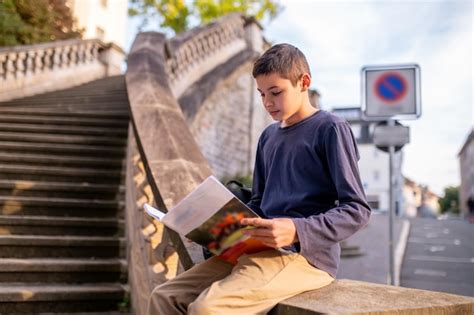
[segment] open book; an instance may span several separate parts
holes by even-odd
[[[146,203],[144,207],[147,213],[178,233],[208,249],[212,253],[219,256],[225,260],[234,263],[240,255],[254,253],[268,248],[260,242],[243,234],[242,230],[254,228],[249,226],[241,226],[240,219],[247,217],[257,217],[259,216],[243,203],[221,183],[214,176],[210,176],[190,193],[166,214]]]

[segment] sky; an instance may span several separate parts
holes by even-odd
[[[471,1],[453,0],[448,1],[436,0],[427,1],[415,0],[342,1],[338,0],[281,0],[284,10],[271,22],[263,22],[265,38],[272,43],[286,42],[297,46],[306,56],[310,65],[313,79],[312,86],[322,94],[321,103],[323,109],[328,110],[334,108],[360,105],[360,71],[363,66],[417,63],[421,69],[421,84],[422,116],[416,120],[405,120],[399,122],[410,127],[410,143],[403,148],[404,156],[402,171],[405,176],[421,184],[427,185],[436,193],[442,196],[444,187],[460,184],[458,153],[474,125],[473,84],[473,5]],[[134,27],[129,27],[128,46],[134,36]]]

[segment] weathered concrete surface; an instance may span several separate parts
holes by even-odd
[[[410,289],[350,280],[337,280],[333,283],[322,289],[301,294],[282,302],[272,310],[271,315],[289,315],[296,314],[300,315],[311,314],[353,314],[388,315],[392,314],[403,315],[416,315],[420,314],[433,315],[439,314],[448,315],[469,315],[474,314],[474,298],[416,289]]]
[[[139,34],[132,48],[129,58],[129,65],[126,77],[132,120],[139,150],[146,166],[152,168],[146,173],[153,174],[153,178],[147,178],[156,196],[161,195],[163,204],[168,209],[172,207],[183,198],[198,184],[211,174],[211,170],[194,139],[186,123],[184,116],[178,103],[172,93],[167,78],[164,66],[164,48],[165,38],[163,34],[149,32]]]

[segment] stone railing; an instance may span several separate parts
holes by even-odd
[[[35,45],[21,46],[15,46],[0,48],[0,101],[7,100],[70,87],[99,78],[120,73],[120,67],[125,55],[121,48],[113,44],[105,44],[98,40],[67,40]]]
[[[241,51],[247,47],[244,26],[244,20],[240,14],[232,14],[221,19],[216,22],[206,25],[178,35],[166,43],[166,51],[167,55],[166,70],[171,88],[176,99],[193,83],[199,79],[205,74]]]
[[[129,265],[130,265],[129,282],[131,288],[134,313],[143,314],[146,307],[146,297],[151,293],[152,283],[166,280],[162,270],[177,270],[176,261],[166,261],[165,256],[156,253],[155,241],[165,239],[165,248],[169,238],[178,255],[181,269],[187,269],[203,259],[201,248],[185,240],[174,232],[163,227],[157,222],[144,221],[142,206],[145,201],[154,204],[164,211],[171,208],[198,184],[211,174],[210,168],[188,128],[180,107],[170,88],[165,69],[165,39],[164,34],[149,32],[139,34],[136,39],[129,54],[126,80],[130,106],[132,128],[134,137],[130,141],[136,144],[136,151],[129,147],[126,188],[127,194],[127,218]],[[138,167],[140,171],[133,171]]]
[[[155,286],[175,276],[178,271],[178,255],[172,243],[169,235],[162,224],[156,220],[152,220],[143,210],[144,203],[155,204],[155,199],[146,175],[145,167],[138,150],[133,130],[130,127],[128,141],[126,175],[126,199],[127,203],[126,220],[127,242],[128,246],[127,257],[129,265],[134,267],[129,269],[129,281],[132,285],[131,293],[135,314],[145,314],[148,297]]]

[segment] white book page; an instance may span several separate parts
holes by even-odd
[[[146,203],[145,202],[144,207],[145,211],[151,216],[160,221],[162,220],[165,215],[166,214],[157,209]]]
[[[164,216],[161,221],[170,228],[183,235],[187,234],[198,227],[222,207],[230,201],[234,196],[230,191],[213,176],[209,176],[204,182],[199,185]]]

